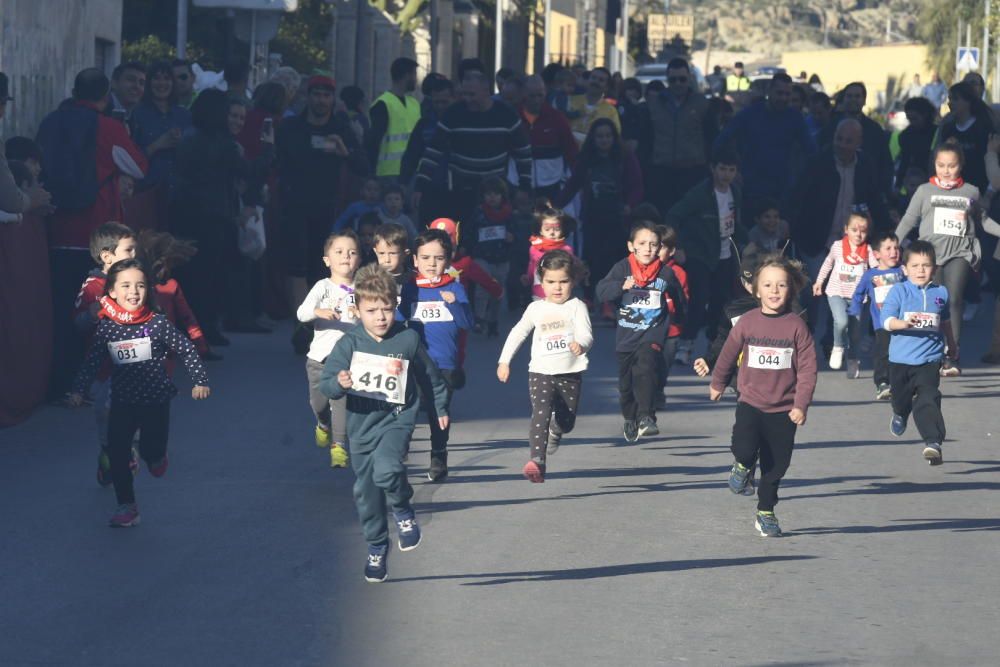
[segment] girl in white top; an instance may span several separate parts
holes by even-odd
[[[346,404],[343,398],[331,401],[318,390],[326,358],[343,335],[355,326],[358,320],[354,299],[354,276],[361,262],[359,239],[353,230],[345,229],[329,235],[324,246],[324,263],[330,270],[330,278],[324,278],[315,284],[297,310],[297,317],[300,322],[313,324],[314,334],[307,356],[306,365],[310,403],[316,418],[315,441],[317,446],[330,447],[331,467],[346,467],[348,463],[346,425]]]
[[[586,305],[580,300],[570,296],[579,272],[579,266],[573,256],[562,250],[553,250],[544,255],[538,265],[537,272],[545,298],[529,305],[520,321],[513,327],[503,347],[496,374],[501,382],[507,382],[510,372],[510,362],[523,342],[534,332],[529,367],[529,391],[532,407],[529,428],[530,459],[523,468],[524,477],[535,483],[544,482],[546,455],[556,453],[563,435],[574,428],[582,383],[582,374],[589,364],[586,354],[593,344],[592,328]]]

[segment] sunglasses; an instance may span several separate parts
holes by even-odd
[[[688,77],[684,76],[675,76],[667,78],[668,83],[685,83],[688,81]]]

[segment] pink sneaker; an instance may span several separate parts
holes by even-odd
[[[533,483],[544,483],[544,464],[540,464],[533,460],[529,460],[523,468],[523,473],[526,478]]]
[[[109,522],[109,527],[131,527],[140,524],[140,516],[137,507],[135,503],[120,504]]]
[[[167,470],[169,461],[167,455],[166,455],[159,461],[152,464],[148,464],[149,473],[153,476],[157,478],[163,477]]]

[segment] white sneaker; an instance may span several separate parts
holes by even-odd
[[[834,370],[840,370],[843,364],[844,348],[836,346],[832,348],[829,360],[829,367]]]
[[[970,322],[975,318],[979,308],[980,304],[976,303],[965,303],[964,310],[962,318],[964,322]]]

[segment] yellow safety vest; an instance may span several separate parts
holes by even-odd
[[[727,92],[733,92],[748,91],[750,88],[750,80],[745,76],[738,76],[734,74],[729,74],[726,79],[726,86]]]
[[[388,126],[380,147],[376,169],[376,176],[399,176],[401,169],[401,160],[406,148],[411,134],[421,117],[420,103],[414,98],[410,96],[405,96],[405,104],[392,92],[387,91],[377,98],[376,103],[380,101],[386,105],[388,116]]]

